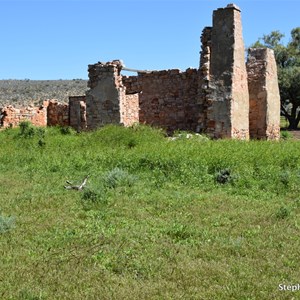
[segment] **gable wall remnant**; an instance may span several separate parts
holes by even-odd
[[[249,101],[247,77],[244,55],[245,51],[242,35],[240,12],[239,8],[234,5],[229,5],[225,8],[221,8],[213,12],[213,24],[211,36],[211,45],[209,89],[207,100],[207,133],[212,136],[218,138],[228,138],[249,139]]]
[[[250,137],[257,139],[279,139],[280,135],[280,116],[278,112],[280,109],[280,101],[277,74],[277,67],[275,61],[273,50],[265,48],[250,48],[248,52],[247,69],[249,84],[250,110],[249,120],[250,132]]]

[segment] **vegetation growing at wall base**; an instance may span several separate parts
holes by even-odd
[[[20,129],[10,129],[0,132],[1,145],[0,152],[0,194],[1,216],[14,218],[14,226],[0,234],[1,244],[0,294],[3,299],[118,299],[284,299],[277,285],[295,283],[299,278],[298,240],[300,204],[299,198],[300,156],[300,143],[292,140],[276,142],[220,140],[216,141],[197,138],[170,139],[165,137],[164,132],[143,126],[128,128],[117,126],[108,126],[94,132],[65,134],[58,128],[47,128],[43,135],[43,147],[39,143],[40,137],[38,133],[28,137],[20,135]],[[79,184],[87,174],[91,174],[83,192],[64,189],[66,179]],[[292,295],[286,292],[286,298]]]

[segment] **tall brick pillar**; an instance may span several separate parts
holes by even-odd
[[[86,104],[87,126],[88,129],[93,129],[108,124],[117,124],[121,123],[120,103],[125,95],[125,88],[122,83],[122,77],[120,73],[123,64],[117,60],[105,63],[97,63],[88,67],[89,77],[88,87],[90,88],[86,93]]]
[[[247,70],[248,74],[248,80],[250,100],[250,113],[249,117],[250,135],[251,138],[259,139],[278,140],[280,137],[280,98],[277,75],[277,68],[273,50],[265,48],[251,48],[248,52]]]
[[[209,93],[207,96],[207,133],[217,138],[228,138],[249,139],[249,100],[247,76],[245,61],[245,52],[242,34],[241,14],[239,8],[233,4],[229,4],[226,8],[222,8],[218,9],[213,12],[213,25],[211,39]]]

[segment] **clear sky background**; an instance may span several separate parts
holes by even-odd
[[[279,30],[286,35],[285,42],[288,42],[291,29],[300,26],[300,0],[146,0],[0,0],[0,23],[1,33],[0,56],[0,79],[73,79],[78,78],[87,79],[87,65],[102,61],[107,61],[115,59],[122,59],[128,68],[155,70],[177,68],[184,70],[189,67],[199,67],[200,36],[203,27],[212,25],[212,11],[234,1],[242,10],[243,33],[246,48],[263,35],[275,30]]]

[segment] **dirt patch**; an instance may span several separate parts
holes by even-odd
[[[293,136],[294,139],[300,140],[300,130],[291,130],[293,131],[289,131]]]

